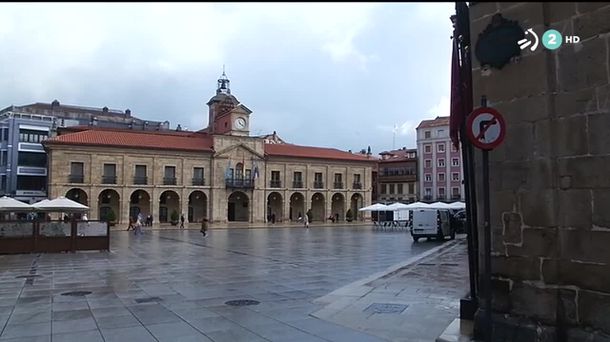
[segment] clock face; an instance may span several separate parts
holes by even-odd
[[[235,120],[235,127],[238,129],[245,129],[246,127],[246,120],[244,118],[240,117]]]

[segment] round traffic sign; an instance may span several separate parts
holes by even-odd
[[[498,111],[492,108],[486,107],[481,107],[474,110],[469,116],[466,123],[466,128],[467,134],[471,142],[477,147],[484,150],[491,150],[499,145],[504,139],[506,129],[506,125],[504,119]]]

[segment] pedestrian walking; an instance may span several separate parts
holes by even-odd
[[[184,229],[184,226],[185,218],[183,213],[180,218],[181,223],[180,228],[183,229]]]
[[[135,235],[139,235],[143,234],[142,229],[142,221],[139,216],[135,224],[134,233]]]
[[[82,216],[82,220],[84,221],[88,221],[88,218],[86,213],[85,212]]]
[[[200,232],[201,232],[204,238],[207,237],[208,224],[208,220],[204,218],[202,221],[201,228]]]
[[[133,218],[131,217],[129,217],[129,223],[127,228],[126,231],[133,230],[135,230],[135,223]]]
[[[309,229],[309,217],[308,215],[304,215],[303,218],[304,223],[305,227],[305,228]]]

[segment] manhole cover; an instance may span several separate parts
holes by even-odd
[[[373,303],[363,311],[366,312],[373,313],[382,314],[380,313],[395,314],[401,313],[409,306],[407,305],[399,304],[377,303]]]
[[[66,292],[61,294],[61,295],[66,296],[84,296],[88,295],[92,293],[91,291],[72,291],[70,292]]]
[[[156,302],[162,301],[162,299],[158,297],[148,297],[144,298],[139,298],[135,299],[135,302],[139,303],[143,303]]]
[[[243,300],[234,300],[225,302],[226,305],[235,306],[244,306],[253,305],[257,305],[261,302],[254,300],[245,300],[241,299]]]
[[[36,275],[33,274],[29,275],[23,275],[17,276],[14,278],[32,278],[41,277],[41,275]]]

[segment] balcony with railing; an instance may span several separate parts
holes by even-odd
[[[320,182],[316,181],[313,185],[314,189],[323,189],[324,187],[324,182]]]
[[[440,194],[437,196],[437,200],[440,201],[442,201],[446,199],[446,196],[444,194]]]
[[[301,181],[293,181],[293,188],[303,188],[303,182]]]
[[[102,177],[102,184],[116,184],[117,180],[117,178],[114,174],[114,176],[109,176],[105,175],[103,176]]]
[[[69,183],[84,183],[84,175],[74,174],[70,174],[68,178]]]
[[[362,183],[358,182],[354,182],[353,185],[353,189],[362,189]]]
[[[432,195],[424,195],[423,198],[424,201],[431,201],[432,199]]]
[[[343,183],[341,182],[334,182],[334,189],[343,189]]]
[[[164,177],[163,180],[163,185],[176,185],[176,178],[174,177]]]
[[[227,178],[226,177],[225,182],[227,188],[254,188],[254,182],[252,179],[234,178]]]
[[[192,178],[192,185],[195,186],[203,186],[205,182],[204,178]]]
[[[135,176],[133,179],[133,184],[136,185],[147,185],[147,177],[145,176]]]
[[[461,199],[461,195],[459,194],[452,194],[451,199],[454,200],[459,200]]]
[[[281,188],[281,181],[279,180],[272,180],[274,179],[270,180],[270,187],[273,188]]]

